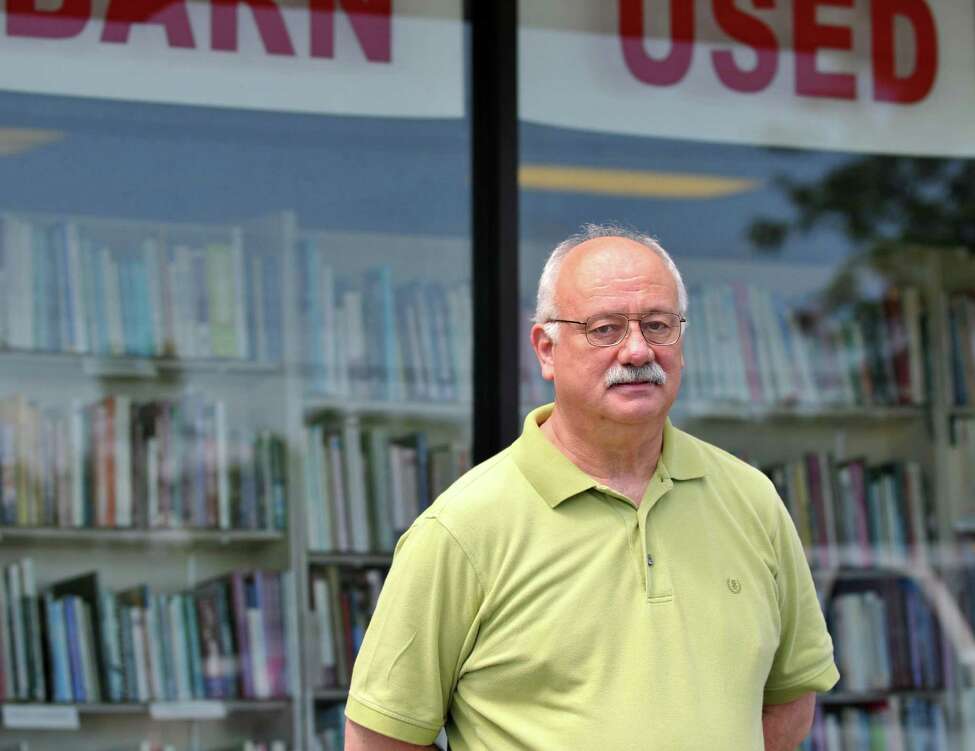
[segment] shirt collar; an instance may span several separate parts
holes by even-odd
[[[531,411],[525,419],[522,435],[512,445],[512,456],[520,471],[542,498],[553,508],[569,498],[597,486],[596,481],[571,462],[541,431],[540,426],[551,414],[555,404],[548,404]],[[662,453],[657,472],[664,471],[674,480],[686,480],[705,476],[705,464],[699,447],[692,437],[672,426],[669,417],[665,422]]]

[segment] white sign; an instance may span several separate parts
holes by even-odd
[[[396,117],[460,117],[463,112],[464,59],[460,0],[397,0],[394,13],[392,0],[317,0],[212,2],[208,0],[172,0],[164,5],[116,0],[6,0],[0,3],[0,89],[22,92],[266,110]]]
[[[970,0],[772,0],[616,0],[599,4],[584,0],[562,0],[555,11],[527,1],[521,3],[520,60],[520,105],[522,118],[537,123],[613,133],[868,152],[975,156],[975,4]]]
[[[151,718],[155,720],[203,720],[224,719],[227,714],[226,706],[223,702],[215,701],[199,700],[201,701],[185,701],[155,702],[149,704],[149,713]]]
[[[77,730],[80,726],[78,710],[76,706],[70,705],[63,706],[49,705],[27,705],[5,704],[2,708],[2,715],[3,727],[9,729]]]

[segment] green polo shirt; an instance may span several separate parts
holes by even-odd
[[[612,749],[616,751],[763,750],[761,705],[787,702],[807,692],[829,690],[838,679],[832,649],[801,544],[785,508],[766,477],[740,460],[666,423],[661,457],[639,508],[575,467],[537,427],[551,413],[551,404],[528,415],[522,436],[506,450],[468,473],[443,494],[399,540],[392,568],[354,668],[346,716],[377,732],[415,744],[430,744],[444,724],[453,751]]]

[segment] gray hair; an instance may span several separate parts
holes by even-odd
[[[643,245],[660,257],[674,278],[677,287],[679,312],[682,316],[686,314],[687,306],[687,292],[678,268],[670,256],[654,238],[618,224],[601,224],[587,223],[582,226],[580,230],[567,238],[555,247],[548,258],[541,274],[538,287],[536,309],[534,322],[542,325],[546,333],[552,341],[557,341],[558,333],[558,324],[545,322],[551,319],[560,317],[555,300],[555,285],[565,258],[572,249],[590,240],[606,237],[620,237]]]

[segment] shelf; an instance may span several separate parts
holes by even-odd
[[[333,552],[329,553],[319,552],[309,552],[308,557],[309,565],[327,565],[360,567],[365,566],[382,566],[389,567],[392,562],[392,554],[372,553]]]
[[[471,423],[473,418],[472,406],[467,403],[409,402],[369,401],[345,400],[337,398],[310,398],[305,401],[304,413],[306,423],[314,422],[324,416],[333,415],[344,417],[355,416],[363,418],[395,418],[436,422],[445,422],[463,424]]]
[[[907,690],[879,690],[863,692],[834,692],[818,696],[817,703],[824,705],[837,706],[857,704],[873,704],[886,702],[892,698],[914,698],[939,699],[944,693],[945,689],[911,689]]]
[[[168,357],[107,356],[86,353],[54,352],[4,349],[0,351],[0,362],[7,366],[13,363],[30,367],[73,366],[80,367],[85,375],[93,377],[151,379],[161,375],[181,372],[259,374],[277,373],[283,370],[281,364],[255,361],[213,358],[187,359]]]
[[[219,709],[228,714],[258,712],[276,712],[290,707],[290,700],[201,700],[181,702],[123,703],[106,703],[63,705],[51,704],[19,704],[15,706],[75,706],[81,714],[100,715],[135,714],[148,714],[155,710],[160,710],[164,712],[168,709],[183,710],[187,716],[193,714],[194,709],[204,710],[198,714],[203,714],[214,709]]]
[[[285,534],[279,531],[186,529],[103,529],[0,527],[0,540],[4,545],[23,544],[31,545],[41,542],[77,545],[81,544],[96,545],[108,543],[115,544],[181,546],[214,546],[248,544],[258,545],[279,542],[285,538]]]
[[[700,421],[770,422],[807,421],[863,421],[914,420],[922,418],[928,413],[925,407],[916,405],[902,406],[850,406],[828,405],[824,406],[806,405],[785,406],[765,405],[729,405],[712,404],[678,405],[674,409],[673,416],[675,420]]]
[[[1,703],[2,727],[23,730],[77,730],[79,716],[107,717],[128,715],[133,716],[147,715],[155,721],[196,721],[221,720],[233,713],[276,712],[291,708],[290,700],[200,700],[141,703],[103,703],[81,704],[31,703]]]

